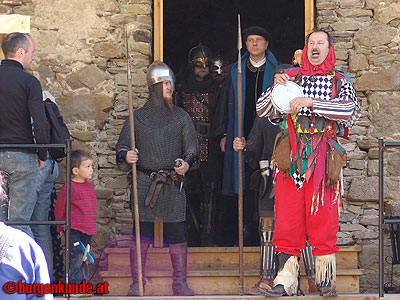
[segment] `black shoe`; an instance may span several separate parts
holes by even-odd
[[[320,296],[329,297],[336,297],[338,296],[336,287],[334,283],[332,285],[331,281],[326,281],[318,285],[316,285],[316,287],[320,294]]]
[[[267,290],[260,288],[260,293],[266,297],[278,297],[287,296],[287,294],[285,290],[283,285],[282,284],[278,284],[271,289]]]

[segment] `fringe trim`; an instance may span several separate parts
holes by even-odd
[[[273,283],[274,286],[281,284],[283,285],[286,292],[289,296],[296,295],[298,290],[298,279],[300,267],[299,268],[298,257],[296,256],[291,256],[285,263],[283,268],[279,271]]]
[[[316,256],[316,261],[315,265],[316,271],[316,276],[315,280],[317,286],[327,281],[336,281],[336,260],[335,253],[332,254],[320,256]]]

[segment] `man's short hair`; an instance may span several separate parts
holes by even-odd
[[[91,155],[87,152],[82,150],[75,150],[71,152],[71,170],[74,168],[79,168],[82,162],[89,159],[92,159]]]
[[[306,38],[306,42],[308,45],[309,38],[313,33],[322,32],[326,34],[327,36],[328,41],[329,45],[330,48],[333,43],[333,40],[331,35],[325,30],[322,29],[314,28],[313,31],[308,34]]]
[[[5,58],[11,58],[15,57],[15,55],[16,51],[20,48],[22,48],[26,51],[28,51],[29,45],[29,41],[27,35],[27,34],[16,32],[8,34],[4,39],[3,39],[1,47],[4,54]]]

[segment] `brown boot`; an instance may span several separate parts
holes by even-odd
[[[193,296],[194,294],[193,290],[190,289],[187,284],[187,252],[188,252],[186,243],[179,244],[171,244],[169,245],[171,260],[173,268],[173,283],[172,287],[173,291],[173,295],[178,296]]]
[[[316,285],[320,295],[320,296],[327,297],[336,297],[338,296],[336,286],[334,281],[329,281]]]
[[[298,293],[299,284],[298,280],[300,267],[299,266],[299,257],[287,254],[281,252],[277,254],[277,258],[276,262],[278,271],[273,283],[274,285],[271,289],[267,290],[260,289],[262,295],[269,297],[273,297],[292,296]]]
[[[316,287],[315,282],[315,280],[311,278],[308,278],[308,294],[319,294],[319,292]]]
[[[261,295],[261,291],[259,290],[268,290],[272,288],[272,280],[266,279],[260,279],[254,286],[244,293],[247,295]]]
[[[127,296],[140,296],[139,290],[138,273],[136,250],[136,242],[137,241],[133,240],[133,244],[130,249],[130,265],[131,269],[132,283],[128,292]],[[141,258],[142,270],[143,288],[143,292],[144,294],[145,278],[145,266],[147,255],[148,249],[150,242],[141,240]]]
[[[316,287],[320,294],[320,296],[329,297],[336,297],[338,296],[336,287],[335,283],[336,279],[336,262],[335,253],[327,255],[320,256],[316,256]]]

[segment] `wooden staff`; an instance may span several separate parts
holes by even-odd
[[[239,149],[238,154],[238,225],[238,229],[239,237],[238,235],[239,247],[239,286],[241,295],[245,294],[244,293],[244,285],[243,262],[243,151]],[[239,138],[243,138],[242,129],[243,122],[242,121],[243,117],[242,115],[243,111],[242,102],[243,104],[242,95],[242,81],[241,58],[241,52],[242,44],[241,33],[240,18],[240,14],[238,14],[238,41],[237,45],[238,53],[237,81],[237,133]]]
[[[138,203],[137,174],[136,163],[132,163],[132,185],[133,189],[132,206],[134,210],[134,214],[136,241],[136,249],[138,278],[139,290],[139,296],[143,296],[143,278],[142,271],[141,254],[140,233],[139,212]],[[132,77],[130,60],[128,43],[128,39],[127,30],[125,26],[126,47],[127,55],[127,70],[128,92],[129,121],[130,127],[130,134],[131,148],[134,152],[136,148],[135,145],[134,119],[133,109],[132,92]]]

